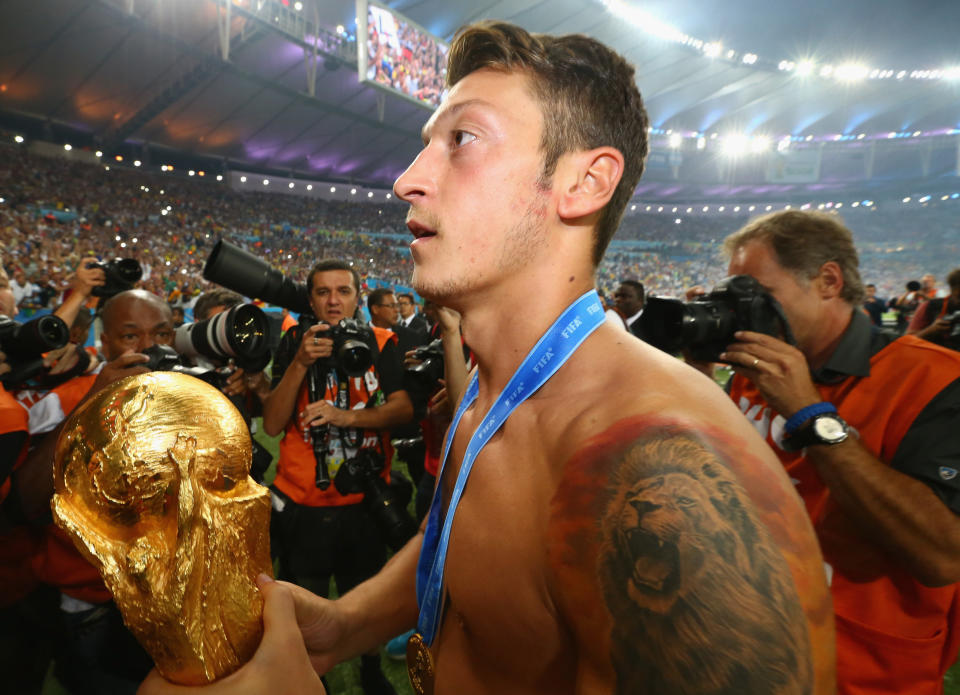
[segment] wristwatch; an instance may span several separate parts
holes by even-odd
[[[849,428],[846,422],[835,413],[824,413],[814,416],[792,434],[783,439],[783,448],[788,451],[798,451],[808,446],[815,445],[834,445],[845,441],[849,436]]]

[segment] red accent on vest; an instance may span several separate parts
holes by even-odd
[[[342,506],[361,503],[363,494],[341,495],[332,483],[325,491],[315,487],[316,462],[311,444],[304,441],[304,433],[300,426],[299,413],[305,409],[309,401],[307,384],[305,379],[298,393],[294,412],[285,429],[284,436],[279,445],[279,457],[274,485],[296,503],[306,506]],[[363,442],[376,438],[386,462],[382,476],[389,484],[390,465],[393,457],[393,449],[387,431],[363,430]],[[350,404],[367,403],[368,396],[363,381],[365,377],[354,377],[348,379]],[[396,344],[399,340],[392,331],[372,326],[380,351],[390,339]],[[336,403],[335,394],[328,384],[325,397],[328,402]],[[375,372],[375,367],[371,366],[369,372]]]
[[[786,452],[780,446],[785,418],[771,410],[753,384],[738,374],[732,382],[731,396],[780,458],[810,514],[827,563],[836,617],[839,695],[941,695],[943,675],[956,659],[960,638],[960,585],[932,588],[923,586],[869,537],[863,534],[832,499],[829,491],[803,452]],[[911,336],[904,336],[871,357],[869,378],[851,377],[836,385],[816,385],[824,401],[832,402],[869,451],[889,465],[908,429],[927,404],[950,383],[960,377],[960,354]]]

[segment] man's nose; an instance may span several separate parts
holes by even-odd
[[[429,153],[429,147],[425,147],[407,169],[396,181],[393,189],[396,196],[406,202],[411,203],[418,199],[435,192],[435,168],[428,165]]]

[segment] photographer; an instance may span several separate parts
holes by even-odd
[[[402,387],[402,361],[393,332],[374,327],[373,363],[361,376],[349,377],[334,358],[335,341],[328,336],[337,331],[340,321],[355,316],[359,294],[359,277],[347,262],[329,260],[318,263],[309,273],[307,286],[310,308],[319,323],[306,327],[296,326],[285,334],[275,356],[273,371],[274,388],[264,405],[263,428],[272,437],[284,431],[274,485],[274,513],[271,524],[271,545],[280,562],[278,575],[326,597],[332,575],[341,595],[379,571],[386,559],[386,544],[377,523],[364,503],[365,493],[340,494],[338,477],[352,461],[382,465],[381,478],[388,483],[392,452],[387,431],[392,427],[410,421],[414,412],[409,397]],[[366,693],[393,693],[392,688],[381,673],[378,652],[362,657],[361,680]],[[316,379],[320,396],[311,402],[310,379]],[[330,477],[325,486],[318,477],[322,471]]]
[[[735,366],[729,394],[776,452],[806,504],[820,542],[830,582],[836,618],[839,692],[844,693],[940,693],[944,672],[956,659],[960,570],[960,439],[956,435],[956,414],[960,408],[960,355],[910,336],[897,337],[873,326],[859,307],[864,294],[851,234],[835,217],[821,213],[790,211],[760,217],[726,239],[725,247],[731,257],[729,275],[750,275],[781,304],[797,346],[762,333],[740,330],[718,358]]]
[[[173,339],[170,309],[160,298],[143,290],[131,290],[112,296],[103,306],[101,339],[106,362],[94,373],[78,376],[56,387],[31,408],[31,432],[47,432],[15,475],[15,485],[24,516],[36,525],[46,524],[41,548],[33,564],[40,580],[59,589],[62,630],[59,649],[55,657],[57,679],[72,693],[133,692],[153,663],[125,627],[98,572],[75,548],[69,538],[50,523],[50,502],[53,492],[52,473],[55,445],[67,416],[90,396],[116,380],[148,371],[142,364],[148,359],[142,352],[155,344],[169,345]]]
[[[960,350],[960,300],[960,268],[956,268],[947,275],[947,282],[951,293],[946,297],[931,299],[920,306],[915,313],[908,328],[907,333],[954,350]]]

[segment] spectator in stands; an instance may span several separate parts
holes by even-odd
[[[831,586],[836,617],[839,693],[940,694],[945,670],[955,661],[960,640],[960,465],[960,437],[955,436],[960,405],[960,355],[907,335],[898,339],[873,327],[858,308],[864,295],[850,231],[834,216],[813,212],[789,211],[760,217],[725,240],[731,258],[728,273],[752,275],[780,301],[796,339],[797,348],[763,333],[741,332],[721,357],[736,367],[729,393],[777,453],[806,504],[819,537]]]
[[[927,273],[922,276],[921,281],[922,286],[921,293],[926,299],[934,299],[942,296],[937,288],[935,275],[931,273]]]
[[[306,328],[296,326],[284,334],[273,364],[273,390],[264,404],[263,425],[268,436],[284,433],[273,487],[274,513],[271,522],[271,547],[279,562],[279,576],[326,597],[332,575],[341,596],[380,570],[386,559],[386,545],[377,525],[363,504],[363,493],[341,494],[334,483],[344,461],[372,458],[383,467],[382,476],[388,483],[393,452],[388,434],[391,427],[409,422],[414,414],[410,400],[402,385],[402,363],[393,332],[374,325],[373,363],[363,377],[350,378],[331,364],[333,341],[325,336],[332,326],[356,315],[360,286],[359,277],[348,262],[329,260],[320,262],[309,272],[307,286],[310,305],[318,323]],[[393,693],[380,669],[378,649],[362,657],[361,680],[366,693]],[[318,483],[318,472],[325,463],[329,481]],[[392,292],[379,292],[395,307],[391,310],[394,322],[396,311]],[[312,442],[311,436],[323,437],[323,442]]]
[[[944,297],[931,299],[922,304],[917,310],[908,328],[907,332],[934,343],[956,350],[960,350],[960,337],[954,334],[960,324],[960,279],[960,267],[950,271],[946,279],[951,294]]]
[[[877,289],[875,284],[867,284],[865,287],[866,295],[863,306],[874,325],[882,327],[883,323],[881,319],[886,308],[886,301],[876,296]]]

